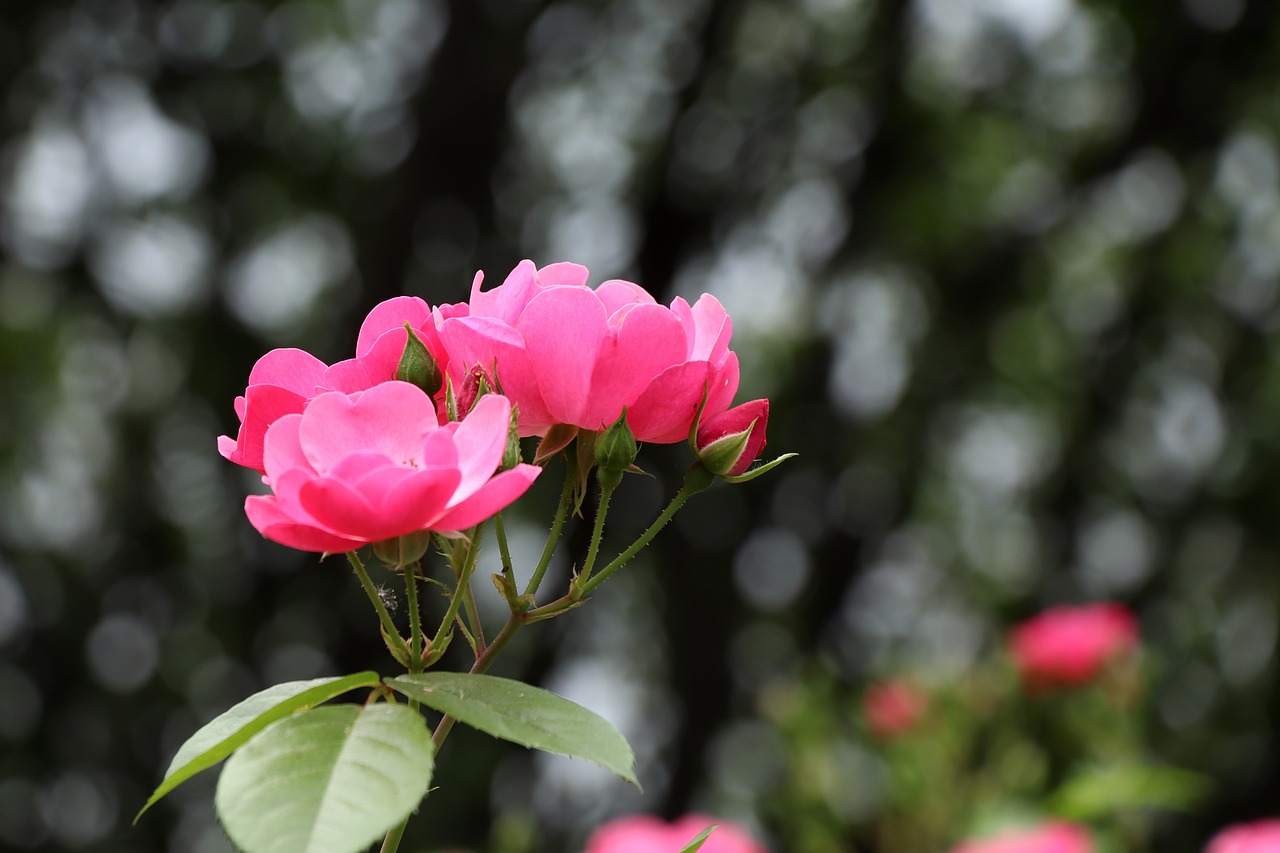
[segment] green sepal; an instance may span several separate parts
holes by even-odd
[[[695,457],[699,456],[697,445],[696,437],[700,424],[701,416],[705,407],[709,394],[710,382],[704,382],[704,392],[699,402],[687,436],[687,442],[690,449]]]
[[[505,471],[513,469],[523,461],[518,426],[518,417],[519,411],[518,406],[512,402],[508,430],[507,441],[499,471]]]
[[[555,424],[548,428],[535,451],[534,464],[541,466],[567,447],[578,434],[579,430],[577,426],[561,424]]]
[[[752,432],[759,419],[757,418],[743,431],[725,435],[703,447],[698,456],[705,467],[714,474],[723,477],[741,458],[751,437]]]
[[[578,434],[575,453],[568,457],[568,462],[572,470],[574,486],[572,511],[575,516],[582,517],[581,508],[586,496],[590,473],[595,464],[595,449],[598,436],[595,432],[581,430]]]
[[[379,620],[380,632],[385,645],[392,656],[399,664],[407,669],[410,669],[410,655],[407,642],[398,635],[394,636],[388,632],[385,625]]]
[[[625,406],[618,419],[598,435],[594,448],[594,462],[598,467],[597,477],[602,487],[615,488],[620,484],[625,470],[633,464],[638,452],[638,445],[632,432],[627,423],[627,414]]]
[[[718,825],[714,824],[704,830],[687,844],[679,853],[696,853],[703,845]]]
[[[451,423],[459,420],[458,403],[452,377],[446,376],[445,381],[445,401],[446,419]]]
[[[743,483],[748,482],[766,473],[786,461],[797,456],[797,453],[787,453],[765,464],[736,476],[721,476],[720,479],[730,483]]]

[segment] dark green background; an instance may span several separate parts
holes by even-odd
[[[201,721],[271,681],[391,666],[348,569],[261,541],[239,510],[253,479],[215,454],[254,359],[273,346],[301,346],[330,361],[349,356],[361,316],[378,301],[407,291],[435,303],[463,300],[477,268],[494,284],[521,258],[587,263],[594,278],[631,277],[664,299],[715,292],[735,317],[744,395],[772,398],[769,451],[802,456],[762,481],[701,495],[650,552],[585,609],[520,638],[506,666],[614,715],[637,741],[646,796],[474,736],[451,741],[416,832],[429,842],[481,846],[496,813],[536,815],[541,849],[576,850],[587,830],[618,811],[709,809],[772,827],[762,804],[778,776],[777,743],[755,717],[758,692],[815,656],[851,686],[894,665],[946,674],[998,649],[1007,625],[1051,603],[1117,598],[1137,609],[1155,674],[1149,724],[1156,756],[1212,775],[1220,785],[1201,819],[1163,822],[1158,850],[1193,851],[1221,823],[1275,814],[1280,793],[1276,688],[1280,268],[1280,7],[1260,0],[1184,0],[1162,4],[1057,0],[677,0],[421,2],[414,0],[11,2],[0,21],[0,848],[225,851],[211,813],[212,776],[128,825],[177,745]],[[619,545],[674,491],[685,460],[679,447],[643,451],[656,480],[627,482],[611,532]],[[532,503],[521,533],[527,555],[550,514]]]

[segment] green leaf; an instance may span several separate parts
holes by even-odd
[[[718,825],[713,824],[705,829],[696,837],[689,842],[679,853],[696,853]]]
[[[175,754],[162,782],[134,818],[135,823],[153,804],[186,780],[228,757],[255,734],[273,722],[300,710],[312,707],[353,689],[379,686],[379,675],[371,670],[351,675],[277,684],[245,699],[208,723],[192,735]]]
[[[635,758],[625,738],[608,722],[591,711],[545,690],[513,680],[484,675],[440,672],[386,678],[386,683],[405,695],[486,733],[524,746],[589,760],[609,770],[639,788],[634,772]]]
[[[341,705],[316,708],[279,720],[259,733],[232,756],[220,776],[215,797],[216,812],[232,842],[248,853],[358,853],[410,815],[429,790],[433,767],[433,744],[423,716],[405,705],[380,703],[369,706]]]
[[[1157,808],[1182,811],[1191,810],[1207,795],[1212,784],[1208,778],[1199,774],[1167,766],[1132,763],[1123,763],[1086,769],[1064,782],[1054,794],[1051,801],[1054,813],[1066,818],[1087,821],[1114,815],[1118,812],[1139,808]]]

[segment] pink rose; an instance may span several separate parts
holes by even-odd
[[[1227,827],[1214,836],[1204,853],[1273,853],[1280,850],[1280,819],[1266,819],[1253,822]]]
[[[1084,684],[1094,679],[1106,663],[1136,648],[1138,640],[1138,621],[1126,607],[1115,602],[1075,607],[1059,607],[1048,610],[1024,622],[1013,631],[1009,641],[1010,651],[1025,683],[1036,688],[1066,687]]]
[[[522,261],[498,288],[481,291],[482,274],[476,274],[467,315],[444,319],[439,328],[455,385],[475,366],[492,374],[498,388],[518,406],[521,435],[540,435],[557,423],[598,431],[617,420],[626,406],[630,428],[639,442],[671,443],[685,439],[704,395],[708,395],[702,416],[709,419],[727,410],[738,387],[738,360],[728,347],[733,325],[717,299],[705,294],[693,307],[679,297],[666,308],[636,284],[619,280],[606,281],[594,290],[587,285],[587,268],[565,262],[537,269],[531,261]]]
[[[1016,830],[980,840],[972,840],[952,849],[951,853],[1093,853],[1095,846],[1090,834],[1084,827],[1064,822],[1048,822],[1032,829]]]
[[[865,694],[863,700],[863,709],[868,728],[876,736],[883,739],[891,739],[912,729],[923,715],[927,707],[927,697],[912,684],[899,679],[892,679],[872,685]]]
[[[424,301],[415,297],[397,297],[381,303],[370,312],[362,323],[357,343],[356,357],[329,366],[310,354],[298,349],[276,349],[265,354],[252,368],[245,394],[235,400],[235,409],[241,423],[236,439],[224,436],[218,438],[219,452],[230,461],[263,472],[263,441],[269,427],[283,415],[301,413],[316,394],[333,390],[354,393],[397,378],[397,369],[407,341],[406,321],[413,328],[443,371],[447,366],[447,358],[435,328],[442,318],[465,313],[466,306],[443,305],[433,312]]]
[[[596,830],[589,838],[584,853],[678,853],[710,825],[717,826],[700,849],[700,853],[767,853],[767,848],[755,840],[743,829],[735,824],[692,813],[670,824],[650,815],[635,815],[615,819]]]
[[[262,472],[264,439],[269,426],[282,416],[300,412],[323,384],[327,365],[310,354],[298,349],[275,349],[263,355],[252,368],[245,394],[235,399],[235,410],[241,422],[236,440],[224,435],[218,438],[219,453],[230,461]]]
[[[766,433],[769,410],[768,399],[757,399],[734,407],[712,417],[701,419],[696,435],[695,450],[699,459],[710,472],[719,476],[738,476],[744,473],[760,455],[766,444]]]
[[[336,553],[423,530],[454,531],[469,528],[504,508],[526,491],[541,469],[524,463],[495,476],[507,443],[511,404],[499,395],[484,396],[464,420],[439,426],[433,401],[419,387],[394,380],[353,395],[327,391],[313,398],[301,414],[288,414],[276,420],[267,431],[264,454],[265,480],[274,494],[248,497],[244,508],[252,524],[269,539],[301,550]]]

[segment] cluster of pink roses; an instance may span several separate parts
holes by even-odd
[[[541,469],[509,458],[510,438],[545,434],[554,427],[599,432],[623,417],[636,441],[668,444],[688,438],[709,473],[730,478],[742,475],[764,447],[769,401],[759,399],[730,409],[739,381],[738,357],[728,348],[733,324],[718,300],[706,294],[692,306],[678,297],[667,308],[634,283],[614,280],[589,288],[586,268],[565,262],[541,268],[525,260],[497,287],[484,292],[477,273],[469,303],[432,307],[417,297],[399,297],[376,305],[361,325],[354,358],[329,365],[300,349],[275,349],[259,359],[235,408],[241,422],[236,438],[220,437],[219,450],[228,460],[261,472],[273,494],[248,497],[245,510],[257,530],[276,542],[312,552],[338,552],[424,530],[448,532],[466,529],[506,507],[529,487]]]
[[[1132,612],[1121,603],[1109,602],[1077,606],[1061,606],[1048,609],[1016,626],[1009,635],[1008,650],[1024,686],[1032,692],[1079,687],[1095,680],[1109,664],[1133,652],[1139,643],[1138,623]],[[900,678],[889,678],[871,685],[863,696],[863,714],[869,731],[881,739],[890,739],[913,729],[927,710],[928,696],[915,684]]]

